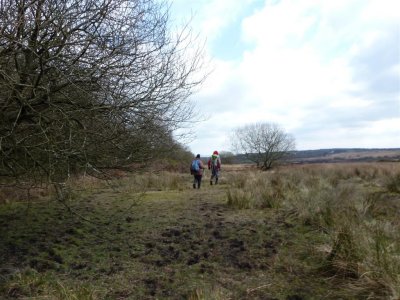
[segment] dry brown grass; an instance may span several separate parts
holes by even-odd
[[[167,245],[160,242],[160,238],[172,239],[166,228],[179,229],[181,234],[175,238],[182,255],[184,249],[203,244],[204,248],[208,250],[210,238],[219,256],[209,255],[201,260],[207,266],[221,268],[219,259],[244,267],[249,266],[238,260],[243,259],[254,267],[259,259],[269,262],[263,270],[242,271],[238,286],[242,285],[244,280],[248,280],[240,293],[243,297],[246,290],[253,296],[259,293],[259,299],[264,299],[266,290],[257,288],[267,286],[274,290],[274,295],[279,295],[288,283],[287,278],[295,279],[302,277],[301,285],[319,279],[337,287],[339,291],[334,294],[344,299],[397,299],[400,294],[400,204],[399,183],[400,165],[395,163],[330,164],[285,166],[270,172],[261,172],[248,165],[223,166],[220,185],[207,186],[194,192],[191,188],[191,175],[166,172],[135,174],[106,181],[87,176],[71,178],[67,185],[76,202],[71,201],[78,213],[87,213],[90,219],[96,219],[102,216],[109,222],[108,211],[124,216],[116,226],[112,237],[121,235],[121,242],[113,255],[122,263],[139,260],[147,267],[154,266],[154,278],[159,278],[160,268],[151,262],[141,261],[140,257],[131,257],[126,242],[143,234],[142,239],[132,240],[132,245],[139,245],[137,251],[145,251],[148,239],[147,233],[154,233],[149,238],[160,243],[159,247],[152,247],[152,251],[164,255],[169,254]],[[65,300],[67,294],[78,299],[92,299],[97,292],[97,288],[75,289],[65,294],[63,289],[58,290],[58,283],[46,285],[49,280],[40,273],[24,273],[21,278],[16,278],[10,285],[22,288],[40,285],[51,295],[58,295]],[[193,281],[188,281],[191,285],[187,296],[193,299],[225,299],[221,290],[213,288],[212,284],[194,286]],[[82,229],[78,227],[71,242],[77,243],[79,249],[88,242],[88,238],[82,235]],[[220,286],[224,286],[236,275],[232,268],[225,272],[215,274],[215,278],[229,278]],[[95,253],[95,245],[100,258],[104,256],[100,245],[91,243],[88,252]],[[131,205],[142,191],[149,192],[139,205]],[[21,236],[21,242],[28,243],[25,233],[9,239],[18,247],[17,237]],[[184,262],[181,271],[193,276],[193,269]],[[69,248],[62,254],[65,261],[74,259]],[[44,203],[38,212],[51,213]],[[56,226],[47,226],[45,241],[49,241],[49,230]],[[176,282],[190,278],[186,275],[181,278],[177,271]],[[79,226],[89,226],[87,230],[100,229],[81,222]],[[149,252],[143,257],[151,260],[153,253]],[[128,266],[126,275],[136,270]],[[7,200],[13,198],[9,194],[13,191],[6,191]],[[54,220],[44,213],[43,220]],[[228,206],[223,203],[225,194],[228,199]],[[210,258],[219,258],[211,266]],[[166,289],[172,289],[165,278]],[[133,288],[131,282],[126,282],[126,287]],[[133,279],[142,276],[142,272],[138,272]],[[247,246],[240,251],[240,242]],[[9,222],[19,223],[11,216]],[[142,281],[154,285],[156,281]],[[264,274],[270,281],[257,275]],[[184,233],[188,234],[186,240],[182,238]],[[199,258],[204,252],[199,248]],[[229,290],[225,287],[223,292],[229,294]],[[167,266],[172,270],[178,265]],[[123,236],[123,228],[129,235]],[[284,253],[286,245],[290,251]],[[100,274],[96,268],[93,274]],[[25,199],[21,192],[20,199]],[[24,291],[25,296],[31,291]],[[187,255],[193,256],[190,250]]]
[[[37,201],[46,199],[50,197],[54,194],[52,187],[47,185],[39,186],[22,186],[24,185],[17,186],[13,185],[9,186],[8,185],[0,186],[0,205],[13,202],[22,202]]]
[[[277,208],[285,210],[288,215],[305,225],[312,226],[328,237],[329,243],[318,246],[326,252],[325,264],[322,268],[331,276],[345,278],[347,283],[343,289],[347,291],[347,296],[386,297],[397,299],[400,295],[400,227],[398,221],[400,217],[400,163],[359,163],[357,164],[326,164],[293,166],[282,167],[274,172],[255,172],[244,170],[227,174],[230,187],[227,192],[228,204],[239,209],[254,207],[263,208]]]

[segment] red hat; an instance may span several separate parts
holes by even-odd
[[[214,155],[218,155],[218,151],[216,149],[213,153]]]

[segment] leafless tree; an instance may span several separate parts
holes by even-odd
[[[252,123],[238,128],[233,132],[231,141],[233,149],[238,153],[244,153],[248,159],[254,162],[262,169],[267,170],[273,167],[278,162],[287,156],[289,152],[295,149],[295,140],[293,136],[287,133],[278,125],[274,123]]]
[[[0,178],[45,178],[49,181],[63,181],[70,173],[87,168],[100,168],[151,158],[150,151],[171,137],[171,132],[193,118],[193,107],[188,98],[193,91],[204,79],[199,72],[202,67],[201,48],[192,48],[193,37],[187,27],[175,34],[169,29],[169,4],[155,0],[0,0]]]

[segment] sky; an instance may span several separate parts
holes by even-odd
[[[173,22],[190,21],[190,26],[204,44],[205,57],[211,72],[204,83],[190,99],[195,103],[197,112],[204,117],[203,121],[194,123],[192,140],[186,144],[193,153],[210,154],[214,151],[232,151],[230,136],[235,128],[255,122],[267,122],[279,124],[286,132],[294,135],[297,150],[336,148],[400,148],[400,2],[396,0],[194,0],[172,0],[171,15]]]

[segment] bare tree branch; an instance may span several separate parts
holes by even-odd
[[[71,171],[79,171],[89,163],[100,168],[151,158],[157,147],[172,142],[172,132],[194,118],[193,106],[188,98],[196,87],[202,83],[204,76],[197,76],[202,67],[202,48],[192,50],[193,37],[188,27],[176,34],[170,32],[168,26],[168,4],[153,0],[0,0],[0,178],[24,176],[46,176],[53,182],[65,179]]]

